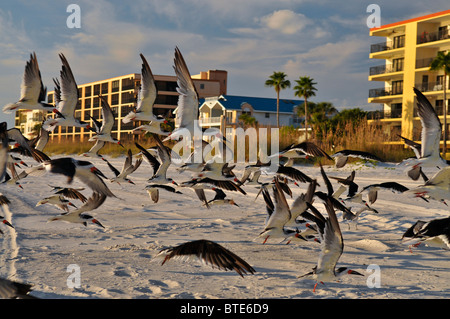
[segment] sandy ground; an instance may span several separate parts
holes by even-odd
[[[108,198],[102,206],[91,212],[106,228],[59,222],[46,222],[61,212],[57,207],[47,205],[35,206],[38,201],[52,194],[50,185],[67,186],[65,178],[57,175],[30,176],[21,181],[22,190],[15,185],[3,184],[0,191],[10,199],[9,211],[14,230],[2,225],[3,235],[0,239],[3,248],[0,263],[1,276],[34,285],[32,294],[40,298],[100,298],[123,299],[137,298],[180,299],[253,299],[258,298],[281,299],[317,298],[342,299],[444,299],[450,297],[450,252],[440,248],[421,245],[411,250],[400,242],[403,232],[419,219],[426,220],[447,217],[449,208],[440,202],[428,202],[402,194],[382,190],[373,206],[380,214],[362,213],[357,225],[345,223],[338,212],[345,244],[339,265],[355,269],[366,276],[348,276],[340,282],[320,284],[313,293],[314,280],[297,277],[310,271],[317,262],[320,246],[315,242],[293,242],[288,245],[275,238],[262,245],[262,239],[255,239],[263,229],[267,213],[261,195],[255,202],[255,196],[258,190],[255,186],[244,186],[247,196],[234,192],[227,192],[228,197],[233,198],[239,206],[214,206],[209,210],[204,207],[191,189],[182,188],[180,195],[161,191],[159,203],[153,203],[144,188],[153,171],[148,163],[144,162],[130,177],[136,185],[107,183],[117,198]],[[231,250],[252,265],[256,273],[242,278],[236,272],[218,270],[194,261],[170,260],[161,267],[161,260],[154,258],[161,249],[197,239],[210,239]],[[393,164],[367,165],[353,164],[338,170],[331,166],[324,166],[330,176],[347,177],[352,170],[356,170],[355,182],[362,188],[375,182],[396,181],[408,187],[422,184],[409,179],[403,169]],[[295,167],[319,181],[321,190],[326,190],[318,167],[305,165]],[[170,166],[168,175],[178,182],[187,181],[191,176],[186,172],[180,173]],[[299,186],[292,185],[293,197],[287,197],[289,204],[307,188],[307,183]],[[104,162],[99,159],[89,159],[109,177],[114,176]],[[119,169],[124,157],[109,159]],[[244,165],[238,165],[235,172],[238,177],[242,176]],[[79,274],[80,288],[73,287],[75,274]],[[323,205],[317,202],[316,208],[325,213]],[[88,198],[92,192],[87,188],[83,192]],[[71,186],[85,186],[76,180]],[[269,181],[270,176],[262,176],[260,180]],[[212,198],[214,193],[207,190],[207,197]],[[428,171],[430,177],[435,171]],[[80,202],[72,201],[78,207]]]

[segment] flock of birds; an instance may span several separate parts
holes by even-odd
[[[101,206],[108,197],[116,197],[104,181],[135,184],[129,177],[145,161],[153,168],[153,174],[144,186],[153,202],[158,202],[160,191],[179,193],[180,187],[191,188],[206,208],[216,205],[238,205],[233,199],[227,198],[226,192],[238,192],[246,196],[245,186],[252,185],[260,188],[255,200],[261,193],[268,214],[263,229],[258,237],[264,243],[273,238],[283,241],[318,241],[321,247],[317,264],[306,276],[311,276],[317,283],[335,280],[346,274],[363,275],[353,270],[337,266],[344,249],[344,242],[336,211],[342,211],[343,220],[356,222],[363,211],[378,212],[370,206],[376,201],[378,192],[384,189],[402,193],[409,193],[426,201],[437,200],[445,203],[450,197],[450,164],[439,155],[441,124],[434,109],[423,94],[414,88],[418,103],[418,111],[422,124],[422,140],[420,145],[402,137],[407,145],[415,150],[417,157],[404,160],[401,164],[408,166],[408,176],[415,180],[424,179],[423,185],[410,189],[396,182],[390,182],[368,185],[358,192],[354,171],[346,178],[329,177],[320,163],[320,172],[327,192],[319,191],[319,181],[308,176],[292,165],[297,158],[318,157],[334,161],[335,167],[342,168],[350,157],[358,157],[366,160],[383,161],[375,155],[355,150],[343,150],[330,156],[318,146],[308,141],[291,145],[277,153],[246,166],[242,177],[238,178],[233,171],[235,166],[223,161],[224,154],[231,151],[227,145],[228,141],[218,131],[207,135],[213,141],[207,142],[201,137],[197,144],[195,130],[202,131],[197,122],[198,116],[199,98],[181,51],[176,47],[174,61],[179,95],[177,117],[179,126],[171,132],[163,131],[160,125],[167,120],[153,114],[153,105],[158,93],[150,67],[142,53],[142,75],[136,108],[123,119],[124,123],[139,121],[149,123],[135,128],[135,133],[150,132],[157,145],[148,149],[135,142],[140,153],[134,155],[128,148],[122,170],[118,170],[100,152],[105,143],[114,143],[124,147],[111,133],[115,116],[105,97],[101,96],[102,119],[92,119],[93,125],[75,118],[74,113],[79,96],[76,82],[68,61],[63,54],[59,55],[62,65],[59,79],[55,79],[55,105],[45,103],[46,91],[42,81],[36,55],[32,54],[26,64],[19,101],[4,106],[4,112],[22,109],[51,111],[55,116],[44,121],[38,137],[27,140],[16,127],[8,129],[6,122],[0,123],[0,181],[20,186],[20,180],[32,176],[50,173],[65,176],[69,187],[76,178],[93,192],[88,199],[81,192],[84,188],[53,186],[53,195],[40,201],[35,205],[53,204],[64,212],[54,217],[49,221],[62,221],[104,227],[90,212]],[[205,263],[223,270],[234,270],[241,276],[255,273],[255,269],[239,256],[215,242],[202,239],[184,243],[178,246],[161,250],[157,257],[163,258],[162,264],[173,258],[197,257]],[[71,157],[51,158],[44,153],[50,132],[58,126],[82,127],[95,133],[89,141],[96,143],[83,156],[103,160],[115,175],[108,179],[92,162]],[[403,243],[413,246],[423,242],[437,244],[446,249],[450,249],[450,217],[428,221],[419,220],[402,235]],[[168,167],[177,160],[179,164],[181,156],[163,143],[181,140],[191,136],[193,148],[185,149],[191,155],[176,169],[180,172],[187,171],[193,173],[190,180],[178,183],[167,175]],[[0,278],[0,298],[30,297],[31,286]],[[285,195],[293,196],[289,185],[308,184],[306,192],[301,194],[289,206]],[[430,179],[422,172],[425,167],[439,168],[438,173]],[[19,156],[31,157],[38,163],[28,167]],[[258,180],[262,174],[271,176],[271,181],[264,183]],[[215,191],[215,198],[208,200],[204,190]],[[11,202],[1,194],[0,205],[7,205]],[[84,203],[78,208],[72,203],[73,198]],[[326,214],[317,209],[317,203],[323,203]],[[5,218],[1,217],[2,224],[15,228]],[[338,182],[339,188],[334,190],[330,179]],[[200,154],[202,162],[192,162]],[[26,166],[19,174],[16,168]],[[368,201],[362,199],[367,191]],[[351,211],[350,204],[359,209]],[[303,231],[298,230],[301,225],[306,226]]]

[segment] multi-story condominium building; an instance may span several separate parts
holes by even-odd
[[[118,139],[126,139],[132,135],[132,129],[141,123],[122,123],[122,118],[135,108],[140,84],[140,74],[133,73],[108,79],[78,85],[79,95],[79,103],[75,111],[75,118],[92,123],[91,117],[101,121],[101,107],[99,95],[106,97],[116,117],[112,132],[113,136]],[[173,118],[172,111],[177,107],[178,97],[176,76],[160,75],[154,75],[155,81],[158,91],[158,95],[154,107],[154,114]],[[227,86],[227,71],[221,70],[208,70],[192,77],[200,98],[226,94]],[[39,111],[28,111],[24,110],[16,112],[15,126],[21,129],[27,137],[31,137],[37,124],[42,124],[43,119],[54,116],[53,113],[44,114]],[[83,128],[71,127],[56,127],[50,137],[59,141],[70,140],[88,140],[94,133]],[[54,103],[54,91],[49,91],[47,95],[48,103]]]
[[[380,119],[385,125],[386,129],[394,139],[397,133],[411,139],[420,140],[421,125],[416,110],[416,101],[413,86],[424,93],[436,109],[439,116],[443,119],[443,87],[444,71],[430,71],[430,64],[440,51],[450,51],[450,10],[443,11],[370,29],[370,36],[384,38],[381,43],[372,44],[370,48],[370,58],[381,62],[370,68],[369,81],[378,82],[379,88],[370,89],[368,102],[383,104],[383,111]],[[449,82],[447,78],[447,86]]]

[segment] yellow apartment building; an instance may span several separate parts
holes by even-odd
[[[385,124],[386,129],[393,139],[401,143],[396,134],[415,140],[420,140],[421,125],[416,110],[416,104],[413,86],[424,93],[436,109],[439,115],[443,120],[443,82],[444,75],[443,71],[430,71],[429,68],[432,60],[436,57],[438,52],[450,50],[450,10],[447,10],[381,26],[370,30],[370,36],[383,39],[370,46],[370,58],[380,63],[370,68],[368,80],[379,83],[378,88],[370,89],[368,102],[382,104],[384,109],[379,120]],[[450,123],[449,118],[446,123]]]
[[[140,122],[123,124],[122,120],[128,113],[136,107],[137,97],[140,86],[141,75],[137,72],[125,75],[78,85],[79,95],[80,97],[75,112],[75,118],[94,124],[91,117],[101,121],[101,107],[99,95],[106,97],[116,117],[112,132],[113,136],[119,140],[129,138],[133,135],[131,130],[141,124]],[[162,75],[154,75],[155,81],[158,91],[158,95],[154,107],[154,113],[168,118],[173,117],[172,112],[177,107],[178,97],[176,76]],[[226,94],[227,89],[227,71],[221,70],[211,70],[191,76],[201,99],[202,98]],[[30,137],[36,132],[33,128],[38,124],[42,124],[43,119],[54,116],[52,112],[34,111],[21,110],[15,113],[15,127],[21,129],[25,136]],[[94,133],[77,127],[58,127],[50,135],[51,140],[65,141],[63,140],[81,141],[89,139]],[[54,90],[47,93],[47,103],[54,103]]]

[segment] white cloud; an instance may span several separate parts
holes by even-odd
[[[304,15],[300,13],[296,13],[290,10],[279,10],[272,13],[261,18],[261,22],[264,26],[268,28],[282,33],[290,35],[295,34],[299,32],[309,23],[309,19]]]

